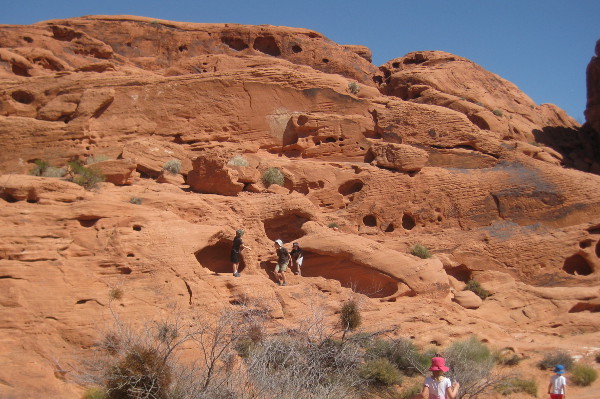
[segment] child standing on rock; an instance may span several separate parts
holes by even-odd
[[[246,249],[251,249],[248,247],[244,246],[241,238],[245,233],[243,229],[236,230],[236,235],[233,241],[232,247],[230,255],[230,260],[233,266],[233,277],[240,277],[240,274],[238,270],[240,261],[240,254],[241,250]]]
[[[301,268],[303,261],[303,252],[298,243],[294,241],[292,250],[290,254],[292,259],[293,265],[296,270],[295,274],[297,275],[301,275]]]
[[[285,286],[287,285],[285,277],[285,272],[288,266],[292,260],[291,256],[288,251],[284,246],[283,248],[283,242],[278,238],[275,242],[276,251],[278,259],[275,267],[274,274],[278,281],[278,285]]]
[[[566,384],[567,386],[566,378],[562,375],[565,373],[565,369],[563,365],[560,364],[555,366],[554,371],[555,375],[551,377],[549,386],[548,387],[548,394],[550,394],[550,399],[566,399]]]
[[[432,365],[429,369],[432,373],[432,377],[427,377],[425,381],[421,392],[413,397],[413,399],[455,399],[457,395],[460,384],[456,382],[452,384],[451,380],[442,374],[450,369],[444,364],[446,360],[442,357],[434,357],[432,360]]]

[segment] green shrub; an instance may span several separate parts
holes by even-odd
[[[426,259],[431,258],[432,255],[429,249],[418,243],[411,248],[410,253],[413,255],[418,257],[422,259]]]
[[[496,362],[499,364],[509,366],[514,366],[519,364],[521,360],[523,360],[521,357],[516,354],[511,352],[506,351],[504,352],[499,352],[495,354]]]
[[[348,89],[352,94],[356,95],[360,92],[361,88],[357,83],[352,81],[348,83]]]
[[[592,384],[598,377],[598,373],[592,366],[584,364],[576,364],[571,371],[572,375],[572,381],[575,385],[582,386],[588,386]]]
[[[94,167],[86,167],[75,161],[68,162],[68,166],[72,174],[71,181],[89,190],[96,187],[97,183],[104,181],[105,179],[101,172],[98,168]]]
[[[164,165],[162,169],[172,174],[177,174],[180,172],[181,168],[181,161],[176,159],[175,159],[167,161]]]
[[[493,114],[499,117],[502,117],[503,115],[503,111],[499,109],[495,109],[491,112],[493,112]]]
[[[355,300],[351,300],[343,304],[340,313],[340,321],[343,331],[352,331],[359,327],[361,323],[362,319],[359,309],[358,305]]]
[[[402,377],[399,370],[387,359],[383,358],[379,358],[377,359],[370,360],[360,366],[359,373],[360,377],[378,385],[397,385],[402,383]]]
[[[519,378],[509,378],[496,385],[495,390],[505,396],[510,395],[516,393],[524,393],[537,398],[537,385],[536,381],[532,379],[528,380]]]
[[[95,156],[91,156],[87,158],[86,159],[85,163],[86,165],[90,165],[96,163],[108,160],[110,159],[108,156],[104,155],[99,155]]]
[[[339,224],[338,224],[334,222],[330,223],[327,225],[328,227],[333,229],[334,228],[339,228]]]
[[[464,290],[468,290],[473,292],[477,295],[482,299],[484,300],[491,295],[490,294],[490,293],[482,287],[481,287],[480,283],[475,280],[469,280]]]
[[[537,363],[538,367],[543,370],[548,370],[553,369],[556,365],[560,364],[564,366],[567,371],[571,370],[573,366],[573,360],[571,356],[567,352],[559,350],[555,352],[545,354],[542,360]]]
[[[266,187],[275,184],[283,186],[285,179],[283,173],[280,169],[275,167],[271,167],[264,172],[262,176],[262,180]]]
[[[107,395],[106,391],[102,388],[98,387],[91,387],[87,389],[86,390],[81,398],[84,399],[106,399]]]
[[[461,387],[462,397],[469,397],[498,382],[498,377],[492,373],[495,363],[494,357],[486,345],[480,342],[477,338],[473,336],[468,339],[453,343],[444,353],[447,365],[450,369],[449,376],[452,380],[460,381]]]
[[[236,155],[229,160],[227,164],[231,166],[248,166],[249,164],[248,160],[244,157],[240,155]]]
[[[481,102],[476,102],[475,104],[479,106],[484,107],[484,104]]]
[[[391,362],[402,372],[407,376],[411,376],[429,367],[431,356],[420,354],[417,348],[410,340],[401,338],[397,340],[374,339],[366,350],[368,356],[374,358],[386,358]]]
[[[42,176],[43,174],[49,166],[49,164],[46,160],[36,159],[34,162],[35,166],[30,170],[29,174],[35,176]]]
[[[130,196],[129,202],[132,204],[141,205],[142,203],[142,198],[133,196],[131,198]]]

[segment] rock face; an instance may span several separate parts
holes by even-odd
[[[600,40],[598,40],[595,47],[595,54],[588,65],[586,74],[587,80],[587,104],[585,112],[586,120],[596,132],[600,132]]]
[[[0,28],[0,261],[0,357],[9,367],[0,368],[0,397],[82,397],[71,359],[87,356],[114,313],[137,324],[176,313],[191,323],[193,311],[212,314],[247,297],[268,302],[275,327],[288,327],[308,316],[316,302],[332,318],[343,300],[358,298],[363,305],[365,326],[396,329],[422,346],[476,334],[499,348],[519,346],[528,351],[560,347],[582,355],[587,344],[600,339],[598,318],[600,295],[600,176],[591,129],[581,128],[555,105],[536,105],[514,85],[463,58],[443,52],[417,51],[376,68],[366,47],[337,45],[315,31],[282,27],[182,23],[127,16],[94,16]],[[96,164],[108,179],[89,191],[66,179],[27,175],[39,158],[54,167],[101,156],[109,159]],[[275,239],[299,243],[306,251],[302,277],[289,274],[289,287],[277,287],[273,280]],[[229,253],[236,228],[245,229],[241,279],[232,277]],[[463,289],[469,280],[476,280],[492,294],[485,300]],[[275,167],[284,177],[280,185],[263,182],[264,172]],[[429,248],[434,256],[424,259],[410,253],[417,243]],[[593,88],[586,115],[591,126],[596,122]],[[588,85],[597,83],[595,57],[588,69]],[[180,166],[175,175],[164,171],[170,161]],[[122,298],[110,296],[114,287],[123,290]]]

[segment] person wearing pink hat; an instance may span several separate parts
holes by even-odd
[[[456,381],[453,385],[450,379],[442,374],[450,369],[445,364],[445,359],[441,357],[434,357],[432,360],[432,365],[429,369],[432,373],[432,377],[427,377],[424,383],[421,393],[414,396],[413,399],[455,399],[457,395],[460,384]]]

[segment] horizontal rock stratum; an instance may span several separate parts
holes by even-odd
[[[552,104],[537,105],[513,84],[461,57],[440,51],[415,51],[378,67],[372,64],[369,48],[338,44],[311,30],[284,27],[183,23],[130,16],[91,16],[19,26],[0,25],[0,359],[0,396],[18,399],[37,397],[80,398],[77,366],[113,321],[113,312],[136,325],[178,314],[188,322],[192,313],[214,314],[246,297],[269,302],[273,326],[286,327],[304,319],[317,302],[332,319],[342,300],[360,298],[367,326],[390,328],[421,345],[442,345],[473,333],[498,348],[511,347],[530,355],[549,348],[564,348],[574,355],[589,356],[591,343],[599,341],[600,283],[600,166],[595,133]],[[89,191],[65,178],[28,175],[36,160],[46,160],[56,175],[70,161],[100,161],[93,164],[107,179]],[[289,287],[274,285],[274,239],[282,239],[288,249],[295,240],[306,250],[302,277],[289,274]],[[242,278],[231,277],[230,247],[236,229],[245,228]],[[476,280],[492,294],[484,300],[463,289],[469,280]],[[434,256],[424,260],[410,253],[416,243],[427,247]],[[270,168],[278,168],[283,177],[280,185],[263,177]],[[587,117],[596,129],[594,104],[591,100]],[[594,397],[595,391],[581,390],[581,397]],[[168,162],[178,164],[177,170],[164,170]],[[116,287],[124,294],[119,298],[110,297]]]

